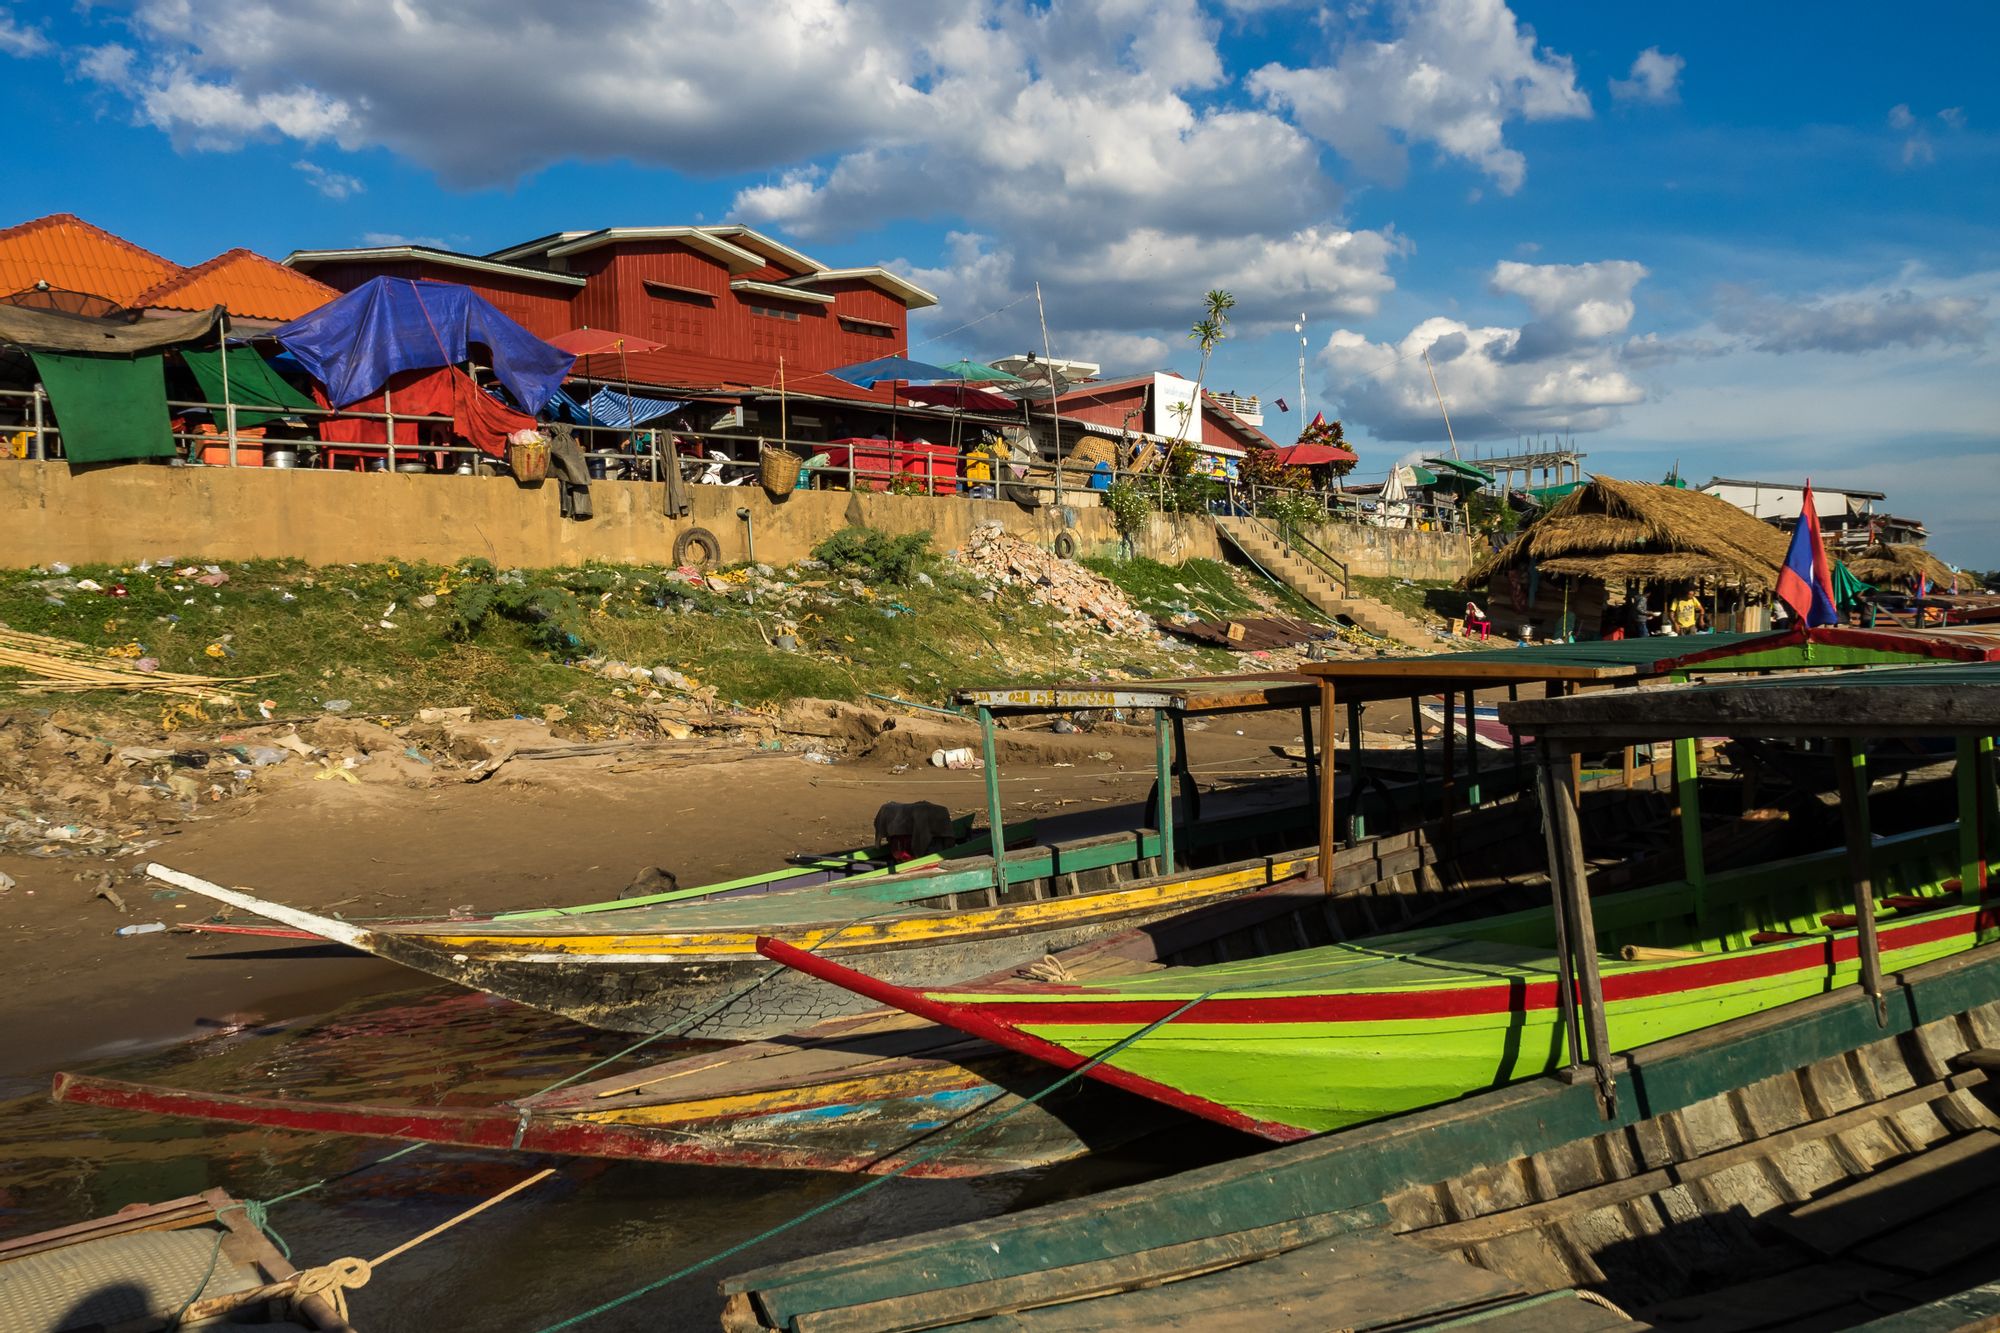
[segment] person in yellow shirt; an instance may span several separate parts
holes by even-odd
[[[995,492],[992,485],[994,448],[988,442],[983,441],[966,453],[963,469],[963,475],[968,487],[968,495],[974,498],[992,498]]]
[[[1706,618],[1704,608],[1691,589],[1686,589],[1668,608],[1670,622],[1676,635],[1693,635],[1704,626]]]

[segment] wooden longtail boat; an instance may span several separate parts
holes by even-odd
[[[1885,1027],[1867,995],[1853,987],[1626,1053],[1615,1117],[1608,1122],[1590,1081],[1548,1077],[1149,1182],[908,1237],[761,1266],[725,1279],[724,1330],[964,1330],[979,1333],[1110,1333],[1147,1328],[1401,1330],[1449,1325],[1535,1332],[1662,1327],[1708,1330],[1868,1327],[1920,1333],[1992,1326],[1997,1263],[1990,1194],[1999,1177],[2000,949],[1990,945],[1889,978]]]
[[[1079,841],[1008,858],[1026,880],[996,887],[991,862],[919,875],[863,879],[768,895],[666,903],[577,915],[351,923],[275,903],[154,864],[146,872],[169,884],[416,970],[609,1030],[739,1040],[773,1036],[869,1006],[863,1001],[774,967],[755,952],[756,937],[777,931],[806,949],[858,959],[912,982],[983,974],[1293,876],[1310,864],[1307,858],[1276,859],[1231,872],[1155,876],[1159,839],[1145,832]],[[1211,823],[1207,831],[1220,839],[1232,832],[1253,844],[1286,832],[1296,844],[1300,820],[1262,814]]]
[[[248,1218],[241,1204],[219,1189],[157,1204],[135,1205],[107,1217],[0,1242],[0,1330],[68,1331],[159,1328],[184,1307],[201,1328],[221,1327],[190,1303],[229,1307],[231,1296],[287,1281],[298,1271]],[[222,1319],[230,1327],[253,1324],[354,1333],[326,1294],[310,1294],[293,1302],[283,1297],[243,1306]]]
[[[1095,1085],[1076,1085],[1046,1102],[1000,1117],[1051,1080],[1041,1063],[894,1011],[834,1019],[784,1037],[693,1054],[503,1106],[467,1109],[360,1105],[209,1093],[65,1073],[55,1083],[57,1100],[313,1132],[359,1134],[460,1145],[705,1164],[873,1172],[894,1170],[976,1124],[991,1125],[912,1169],[917,1176],[981,1176],[1061,1162],[1183,1120],[1178,1113]],[[1331,941],[1448,914],[1498,911],[1547,898],[1534,849],[1518,836],[1520,809],[1502,806],[1468,813],[1457,824],[1455,856],[1444,856],[1433,827],[1340,849],[1336,891],[1329,896],[1316,878],[1289,882],[1062,952],[1045,967],[1079,977],[1167,964],[1254,956],[1293,944]],[[1606,889],[1671,868],[1674,836],[1663,793],[1619,790],[1606,782],[1586,795],[1585,821],[1606,842],[1617,836],[1627,851],[1599,867]],[[1769,838],[1782,828],[1766,822],[1745,829]]]
[[[1580,1017],[1588,1017],[1601,1078],[1610,1053],[1765,1010],[1858,980],[1877,990],[1882,969],[1932,961],[1994,938],[1995,920],[1982,903],[1988,868],[1977,848],[1993,806],[1990,760],[1980,760],[1979,703],[1994,701],[1991,730],[2000,730],[2000,664],[1879,669],[1510,704],[1508,722],[1537,725],[1543,807],[1558,910],[1325,946],[1278,957],[1067,985],[1021,980],[980,988],[906,987],[769,938],[758,945],[767,956],[864,996],[1246,1131],[1284,1140],[1397,1114],[1557,1068],[1581,1048]],[[1714,878],[1691,856],[1688,879],[1590,905],[1569,759],[1578,745],[1665,736],[1676,741],[1726,727],[1780,736],[1870,720],[1876,729],[1925,721],[1960,739],[1958,825],[1878,842],[1869,837],[1865,793],[1846,792],[1848,850]],[[1857,785],[1853,741],[1838,740],[1846,787]],[[1589,991],[1588,1015],[1577,1013],[1577,988]]]
[[[890,984],[773,938],[759,942],[765,955],[862,996],[1069,1069],[1135,1036],[1089,1071],[1090,1076],[1221,1123],[1282,1141],[1398,1114],[1559,1068],[1566,1058],[1553,916],[1538,907],[1488,920],[1338,943],[1265,958],[1096,979],[1079,985],[1013,979],[990,987],[914,988]],[[1851,984],[1860,973],[1845,854],[1837,850],[1708,881],[1708,926],[1694,922],[1688,884],[1670,883],[1601,900],[1596,912],[1610,1050],[1630,1049]],[[1883,967],[1892,970],[1944,957],[2000,936],[2000,921],[1979,903],[1959,901],[1956,830],[1948,828],[1882,843],[1873,867]]]
[[[1455,1101],[1094,1198],[769,1269],[727,1282],[726,1328],[1103,1330],[1138,1326],[1267,1327],[1275,1313],[1307,1327],[1393,1328],[1476,1322],[1496,1328],[1606,1328],[1634,1304],[1645,1318],[1710,1327],[1838,1326],[1829,1316],[1877,1292],[1906,1304],[1958,1288],[1989,1301],[2000,1262],[1980,1220],[2000,1171],[2000,1125],[1985,1084],[2000,1062],[2000,949],[1986,898],[1997,826],[1993,735],[2000,730],[2000,668],[1913,668],[1560,698],[1517,705],[1509,720],[1535,729],[1554,904],[1561,1069]],[[1643,910],[1646,891],[1593,902],[1583,887],[1581,832],[1565,778],[1576,746],[1713,733],[1783,737],[1832,733],[1839,755],[1852,919],[1831,911],[1810,922],[1819,868],[1747,894],[1690,859],[1683,916]],[[1956,736],[1959,823],[1951,828],[1876,841],[1853,736]],[[1737,983],[1745,991],[1794,985],[1785,912],[1820,956],[1820,993],[1772,1006],[1669,984],[1654,988],[1725,1008],[1719,1020],[1618,1053],[1621,994],[1617,978],[1763,964]],[[1598,919],[1635,949],[1713,937],[1719,954],[1621,973],[1603,945]],[[1924,912],[1923,884],[1944,890],[1940,860],[1958,867],[1963,901]],[[1947,1328],[1978,1303],[1930,1307]],[[1856,984],[1839,985],[1851,946]],[[1503,1048],[1495,1067],[1503,1074],[1519,1057]]]

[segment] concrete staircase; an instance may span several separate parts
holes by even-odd
[[[1327,615],[1345,619],[1371,633],[1412,647],[1430,647],[1437,643],[1435,632],[1377,600],[1357,595],[1343,596],[1338,578],[1283,545],[1270,525],[1256,520],[1236,517],[1216,517],[1217,530],[1258,566]]]

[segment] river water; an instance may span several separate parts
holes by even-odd
[[[0,1235],[18,1235],[220,1186],[239,1198],[268,1199],[323,1179],[327,1185],[271,1207],[269,1221],[302,1266],[348,1255],[371,1258],[549,1165],[559,1173],[383,1267],[351,1300],[356,1325],[367,1333],[464,1329],[532,1332],[720,1252],[853,1189],[861,1177],[533,1157],[425,1147],[389,1162],[381,1160],[404,1145],[383,1141],[260,1130],[51,1103],[45,1075],[0,1079]],[[626,1047],[631,1038],[592,1032],[513,1004],[450,988],[372,996],[323,1014],[254,1027],[216,1026],[192,1040],[71,1069],[198,1090],[388,1104],[488,1105],[538,1090]],[[985,1181],[892,1181],[803,1225],[583,1325],[592,1330],[716,1328],[720,1278],[783,1259],[944,1226],[1156,1176],[1215,1156],[1215,1140],[1193,1129],[1186,1139]],[[650,1063],[675,1051],[661,1042],[642,1053]]]

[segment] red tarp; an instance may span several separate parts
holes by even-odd
[[[388,401],[396,413],[396,447],[416,447],[419,442],[419,423],[400,420],[403,415],[451,417],[457,435],[493,457],[504,457],[506,437],[515,431],[536,427],[536,419],[507,407],[482,390],[461,369],[449,367],[426,371],[404,371],[392,377],[387,386]],[[330,420],[320,423],[321,439],[334,443],[386,444],[386,422],[375,420]],[[349,405],[354,412],[384,413],[383,394]],[[324,405],[326,400],[316,386],[314,397]]]
[[[1298,444],[1273,450],[1273,454],[1280,463],[1286,466],[1314,466],[1335,463],[1354,463],[1359,457],[1350,450],[1336,446],[1313,444]]]

